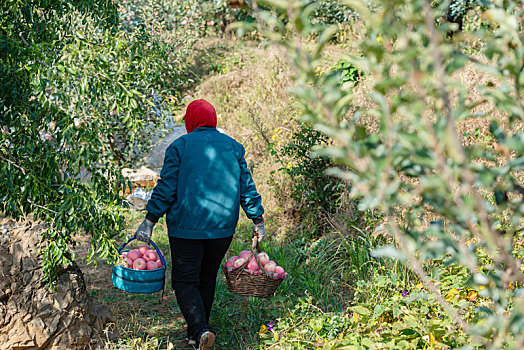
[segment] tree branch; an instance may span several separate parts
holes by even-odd
[[[9,163],[21,171],[23,175],[26,175],[26,170],[21,166],[9,159],[5,158],[1,156],[0,155],[0,159],[5,161]]]
[[[48,208],[35,203],[30,199],[27,199],[28,202],[32,205],[36,207],[52,213],[56,215],[59,213],[55,211]]]
[[[23,36],[22,31],[21,33],[20,31],[19,36],[23,42],[28,48],[32,48],[32,46],[27,42]],[[51,66],[46,63],[42,61],[37,58],[35,60],[39,63],[47,67],[47,68],[51,68]]]

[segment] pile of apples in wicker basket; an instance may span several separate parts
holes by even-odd
[[[260,267],[255,258],[250,251],[244,250],[237,256],[233,256],[227,260],[224,266],[227,271],[232,271],[236,270],[241,269],[252,274],[262,274],[263,272]],[[275,279],[283,279],[287,277],[287,274],[282,267],[277,265],[274,261],[270,260],[268,254],[264,252],[259,252],[257,256],[260,263],[267,272],[269,276],[273,277]]]

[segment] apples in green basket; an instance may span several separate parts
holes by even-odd
[[[133,261],[133,269],[140,270],[145,270],[146,268],[146,261],[142,258],[137,258],[137,259]]]
[[[159,268],[158,263],[157,265],[156,261],[153,261],[149,260],[151,261],[147,261],[146,265],[146,269],[148,270],[152,270],[157,269]]]

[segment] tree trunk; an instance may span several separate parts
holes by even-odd
[[[20,224],[6,218],[0,221],[0,350],[15,349],[39,349],[68,350],[99,349],[103,348],[102,338],[104,329],[111,322],[110,311],[107,307],[95,304],[87,292],[83,275],[77,265],[73,264],[60,272],[58,286],[54,292],[49,290],[43,281],[42,260],[38,253],[41,243],[41,232],[46,229],[44,224],[37,224],[28,219]],[[112,336],[118,336],[115,331]]]

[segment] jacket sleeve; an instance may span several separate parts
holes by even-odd
[[[167,212],[171,205],[175,202],[177,194],[178,178],[180,163],[181,159],[180,150],[174,142],[167,148],[162,169],[160,173],[160,178],[155,187],[146,207],[147,212],[146,219],[147,219],[155,223]]]
[[[240,202],[241,206],[249,219],[254,219],[259,217],[264,213],[264,209],[261,203],[262,199],[260,194],[257,192],[255,184],[253,180],[250,172],[247,166],[247,163],[244,157],[245,153],[243,145],[241,151],[241,156],[239,162],[241,172],[240,177]]]

